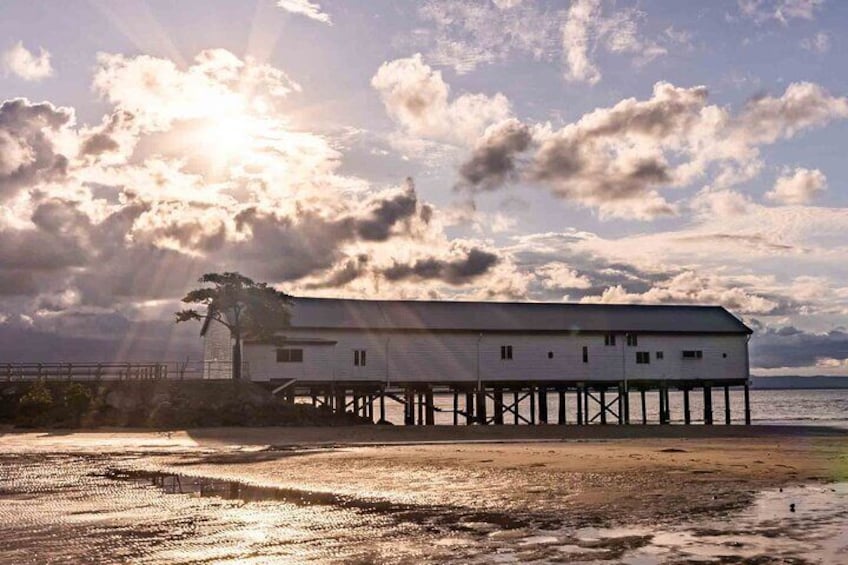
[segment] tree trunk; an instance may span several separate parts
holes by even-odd
[[[240,336],[236,335],[233,346],[232,357],[232,376],[233,380],[241,380],[242,376],[241,343]]]

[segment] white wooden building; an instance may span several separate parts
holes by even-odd
[[[690,389],[717,386],[746,386],[749,380],[748,339],[752,331],[722,306],[693,306],[425,301],[403,301],[297,298],[293,300],[291,328],[269,341],[246,341],[243,347],[244,377],[329,397],[337,391],[378,390],[417,391],[439,389],[487,394],[501,390],[586,390],[591,391],[675,388]],[[204,326],[205,351],[209,377],[226,376],[230,351],[228,333],[219,323]]]

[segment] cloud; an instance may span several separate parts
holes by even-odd
[[[300,86],[280,70],[249,57],[241,59],[224,49],[207,49],[195,56],[193,64],[183,71],[171,60],[144,55],[133,57],[104,53],[98,54],[93,83],[94,90],[119,109],[134,115],[136,126],[148,132],[168,130],[175,121],[217,118],[243,114],[266,105],[272,105],[292,92],[300,90]]]
[[[708,192],[726,191],[734,185],[754,178],[762,170],[759,148],[848,116],[848,98],[833,96],[820,86],[812,83],[791,83],[781,96],[763,96],[750,101],[735,116],[728,108],[707,104],[708,90],[701,86],[686,88],[661,82],[655,84],[652,96],[648,100],[625,99],[610,107],[597,109],[555,131],[540,127],[522,129],[518,122],[507,122],[503,130],[492,128],[479,138],[472,153],[459,167],[461,186],[492,190],[514,180],[545,185],[558,197],[597,209],[601,217],[617,217],[647,220],[679,213],[679,204],[667,201],[661,190],[686,187],[706,177],[712,180]],[[533,142],[505,144],[504,133],[526,131],[533,132]],[[702,196],[696,206],[703,210],[708,196]],[[718,205],[715,195],[708,197]]]
[[[452,285],[459,285],[466,284],[486,273],[499,262],[498,256],[494,253],[478,248],[464,249],[456,246],[450,258],[438,258],[434,257],[419,259],[409,264],[396,263],[381,273],[388,281],[396,281],[404,279],[427,280],[437,279]]]
[[[779,203],[789,205],[801,205],[809,203],[812,199],[824,192],[827,186],[826,176],[818,169],[811,170],[799,167],[790,172],[788,169],[778,178],[772,190],[766,193],[766,198]]]
[[[800,330],[791,326],[767,328],[757,332],[751,341],[751,351],[752,367],[765,369],[778,368],[795,368],[825,365],[834,360],[842,362],[848,357],[848,333],[838,329],[822,333],[814,333]]]
[[[321,10],[321,6],[309,0],[277,0],[277,6],[288,12],[299,15],[324,23],[328,25],[333,25],[329,15]]]
[[[800,45],[805,49],[812,52],[822,54],[826,53],[830,50],[831,44],[830,35],[826,32],[818,32],[815,36],[802,39]]]
[[[574,0],[569,8],[565,22],[562,28],[562,45],[566,80],[574,82],[582,82],[594,85],[602,79],[601,71],[592,59],[592,54],[600,48],[611,54],[624,54],[633,55],[635,64],[645,64],[657,58],[668,54],[668,50],[661,42],[674,45],[689,45],[690,35],[686,32],[667,28],[665,33],[657,40],[645,38],[639,28],[641,23],[646,17],[645,13],[634,8],[624,9],[605,14],[601,0]]]
[[[758,23],[762,23],[771,20],[777,21],[785,25],[794,19],[813,20],[817,11],[821,9],[824,4],[824,0],[738,0],[738,6],[741,15]]]
[[[655,283],[653,287],[645,292],[639,293],[628,292],[622,285],[606,288],[601,295],[582,297],[581,303],[634,303],[655,304],[659,303],[678,304],[721,304],[735,313],[753,315],[774,313],[780,305],[778,302],[751,292],[731,279],[724,279],[714,276],[701,276],[692,271],[685,271],[665,280]]]
[[[566,76],[568,80],[584,82],[591,84],[597,83],[601,77],[600,72],[589,59],[590,39],[590,31],[594,23],[600,16],[600,0],[575,0],[569,9],[567,20],[562,30],[563,40],[563,47],[566,65]]]
[[[424,63],[420,54],[383,63],[371,80],[371,84],[378,92],[389,115],[411,136],[457,143],[470,143],[490,125],[505,120],[510,114],[510,104],[506,97],[499,93],[491,97],[480,94],[463,94],[449,101],[449,87],[443,79],[440,71],[434,70]]]
[[[19,190],[38,182],[43,182],[61,178],[67,173],[68,159],[61,151],[58,145],[58,139],[66,128],[74,123],[74,113],[71,109],[55,106],[47,102],[33,103],[23,97],[4,101],[0,106],[0,201],[15,195]]]
[[[43,48],[40,48],[40,54],[36,56],[24,47],[20,41],[4,52],[1,57],[4,69],[8,73],[13,74],[26,81],[40,81],[53,75],[53,69],[51,65],[51,54]]]
[[[428,26],[416,30],[414,36],[401,38],[401,42],[410,44],[410,49],[424,50],[428,61],[435,65],[452,67],[459,74],[470,72],[479,66],[505,60],[516,54],[528,55],[535,60],[549,59],[558,50],[560,22],[565,18],[563,12],[543,10],[533,3],[504,0],[490,3],[473,0],[432,0],[421,5],[418,10],[418,15]]]
[[[460,167],[459,172],[462,185],[475,189],[488,189],[495,188],[504,184],[516,176],[516,157],[528,149],[532,141],[532,134],[529,127],[514,119],[510,119],[500,123],[490,126],[477,143],[470,156]]]

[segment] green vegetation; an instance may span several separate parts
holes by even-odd
[[[366,421],[351,415],[336,415],[326,410],[303,404],[288,404],[257,384],[243,381],[148,381],[110,381],[86,383],[51,382],[13,383],[0,383],[0,424],[9,424],[20,427],[126,427],[179,428],[226,426],[325,425],[360,424]]]
[[[290,323],[290,296],[278,291],[264,283],[258,283],[238,273],[226,272],[224,273],[208,273],[202,276],[198,282],[212,285],[190,291],[181,301],[185,303],[206,306],[203,312],[193,309],[187,309],[176,313],[176,323],[194,320],[199,321],[207,320],[224,325],[229,330],[233,340],[232,375],[235,380],[241,380],[241,344],[244,337],[259,339],[271,338],[277,332],[288,327]]]

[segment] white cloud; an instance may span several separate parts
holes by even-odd
[[[824,5],[825,0],[738,0],[739,11],[743,16],[751,19],[758,23],[762,23],[769,20],[774,20],[786,25],[793,19],[814,20],[817,11]]]
[[[562,30],[563,47],[566,66],[566,80],[585,82],[592,84],[597,83],[601,77],[600,72],[589,58],[590,43],[591,39],[590,34],[596,21],[600,16],[600,0],[575,0],[569,9],[567,20]]]
[[[800,44],[804,49],[821,54],[827,53],[830,49],[831,43],[830,35],[826,32],[818,32],[815,36],[802,39]]]
[[[825,191],[827,184],[826,176],[818,169],[812,170],[798,167],[792,171],[784,170],[783,174],[778,178],[772,190],[765,194],[769,200],[788,205],[801,205],[806,204]]]
[[[580,301],[584,303],[639,303],[652,304],[663,303],[686,304],[720,304],[739,314],[768,314],[778,309],[779,303],[745,289],[730,277],[703,276],[691,271],[685,271],[668,279],[658,282],[646,292],[629,292],[621,285],[607,288],[599,295],[584,296]]]
[[[2,54],[2,58],[3,66],[6,72],[13,74],[27,81],[38,81],[44,79],[53,75],[53,69],[51,65],[51,54],[43,48],[40,48],[40,54],[36,56],[22,45],[24,44],[20,41]]]
[[[383,63],[371,80],[371,84],[378,92],[389,115],[411,136],[455,143],[470,144],[490,125],[506,119],[511,113],[509,100],[499,92],[492,97],[481,94],[463,94],[450,100],[450,90],[440,72],[423,63],[421,54],[410,57]]]
[[[598,108],[556,131],[514,123],[508,127],[492,129],[475,144],[475,149],[459,168],[462,187],[473,190],[493,190],[516,179],[545,185],[558,197],[597,209],[601,217],[620,217],[646,220],[678,213],[678,204],[666,200],[661,190],[690,186],[706,177],[710,182],[707,192],[718,192],[754,178],[763,170],[759,148],[848,116],[848,98],[833,96],[820,86],[812,83],[791,83],[781,96],[764,96],[750,102],[735,115],[726,107],[707,104],[708,93],[705,87],[684,88],[661,82],[654,85],[653,95],[647,100],[625,99],[608,108]],[[703,210],[713,206],[740,205],[739,198],[734,204],[725,192],[721,203],[716,196],[702,196],[695,207]],[[527,132],[533,135],[531,140],[523,139]]]
[[[304,16],[311,19],[330,25],[332,25],[331,19],[329,15],[321,10],[320,5],[309,0],[277,0],[277,6],[291,13]]]

